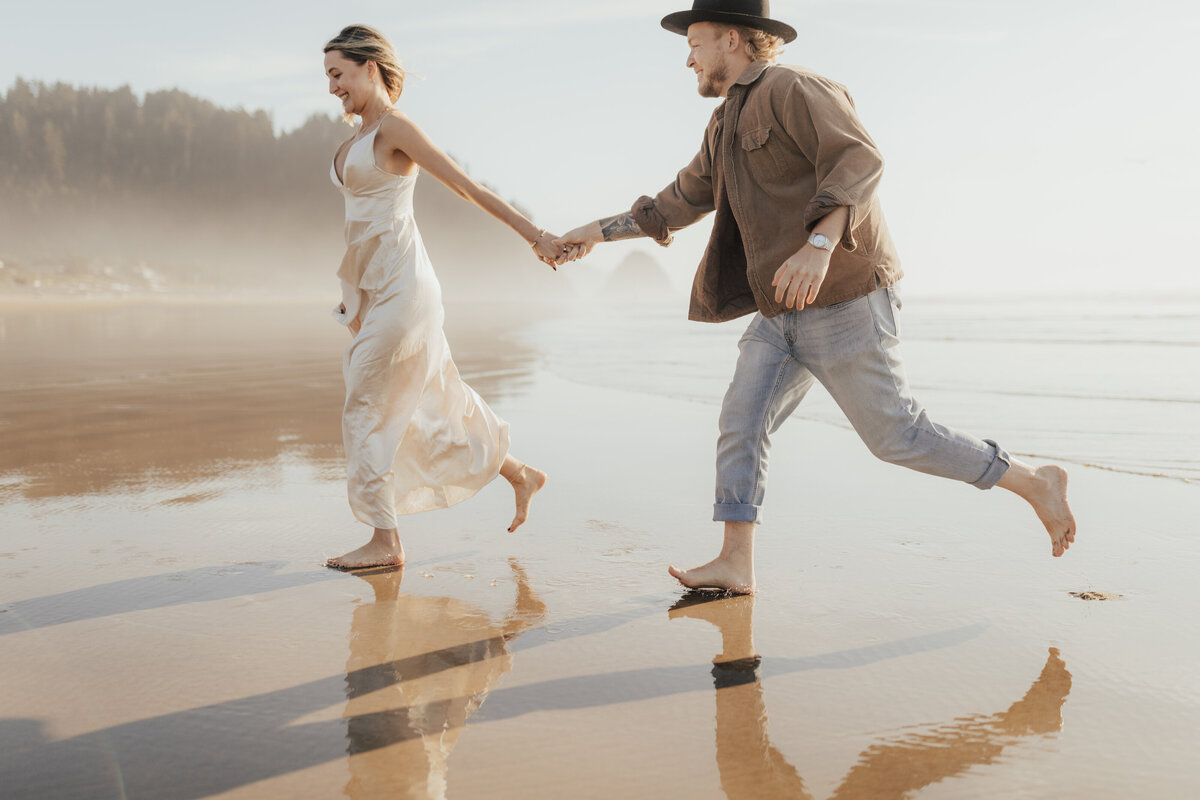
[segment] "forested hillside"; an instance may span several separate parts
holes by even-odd
[[[12,199],[19,193],[31,201],[102,195],[108,197],[172,197],[180,193],[207,200],[264,199],[287,196],[311,199],[323,176],[301,167],[327,158],[333,146],[348,136],[349,128],[331,118],[315,116],[299,129],[276,136],[267,113],[224,109],[176,90],[150,93],[141,102],[126,86],[116,90],[80,89],[64,84],[48,86],[17,80],[0,105],[0,183]]]
[[[6,266],[0,277],[42,275],[45,283],[104,288],[105,280],[136,288],[177,289],[279,286],[280,291],[331,285],[342,251],[342,199],[328,178],[333,150],[354,131],[336,118],[316,115],[297,129],[277,134],[266,112],[223,108],[176,90],[149,93],[140,99],[127,88],[99,89],[18,81],[0,99],[0,258]],[[544,269],[509,230],[422,174],[417,191],[417,219],[446,289],[485,295],[546,290]]]

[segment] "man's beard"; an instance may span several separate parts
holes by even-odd
[[[711,98],[716,98],[722,96],[721,88],[728,78],[728,68],[726,63],[723,62],[713,67],[711,71],[706,71],[704,80],[700,84],[698,88],[699,93],[702,97]]]

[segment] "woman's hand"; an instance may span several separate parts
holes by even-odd
[[[532,246],[539,260],[557,270],[557,266],[565,261],[567,254],[566,249],[557,241],[555,236],[545,231],[541,231]]]

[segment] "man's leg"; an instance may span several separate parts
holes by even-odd
[[[757,315],[739,344],[740,353],[735,373],[723,402],[717,451],[717,478],[714,520],[725,523],[723,547],[719,556],[705,565],[686,571],[670,566],[669,573],[689,588],[712,588],[739,593],[752,593],[754,589],[753,541],[764,498],[771,436],[796,407],[813,383],[813,375],[792,357],[790,340],[786,334],[788,314],[769,320]]]
[[[926,473],[962,481],[986,490],[998,485],[1021,496],[1033,507],[1051,537],[1053,554],[1060,557],[1074,540],[1075,523],[1066,500],[1067,475],[1064,469],[1053,465],[1036,468],[1013,459],[993,441],[985,441],[932,422],[909,388],[899,348],[897,316],[899,300],[895,289],[879,289],[866,297],[833,307],[806,311],[795,350],[837,402],[868,448],[880,459]]]

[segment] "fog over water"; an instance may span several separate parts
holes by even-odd
[[[781,60],[809,67],[846,85],[887,163],[881,191],[891,228],[916,289],[934,292],[1094,288],[1126,292],[1131,283],[1198,287],[1200,270],[1179,236],[1200,213],[1194,186],[1200,181],[1200,159],[1190,141],[1200,121],[1200,100],[1180,88],[1186,76],[1200,73],[1200,51],[1191,45],[1200,29],[1200,7],[1180,0],[1086,3],[1075,0],[1021,0],[1003,5],[922,0],[856,0],[827,6],[804,0],[775,0],[771,11],[800,32]],[[468,0],[452,5],[415,6],[365,0],[352,8],[295,5],[285,15],[269,4],[219,2],[198,8],[128,0],[102,6],[73,0],[57,5],[22,4],[12,7],[0,59],[0,88],[17,78],[115,90],[128,84],[135,96],[178,88],[224,109],[263,110],[278,133],[296,131],[314,112],[331,119],[338,111],[322,75],[320,46],[345,24],[365,21],[389,34],[412,73],[400,106],[476,176],[528,207],[543,226],[560,230],[628,208],[638,195],[662,189],[693,156],[715,101],[698,98],[683,39],[659,28],[659,18],[689,3],[629,0],[569,5],[538,0]],[[685,283],[703,248],[707,225],[702,222],[660,256]],[[593,255],[595,263],[609,270],[638,244],[616,244]],[[324,167],[296,159],[285,170],[322,180]],[[53,29],[58,52],[47,59],[42,38],[21,32]]]

